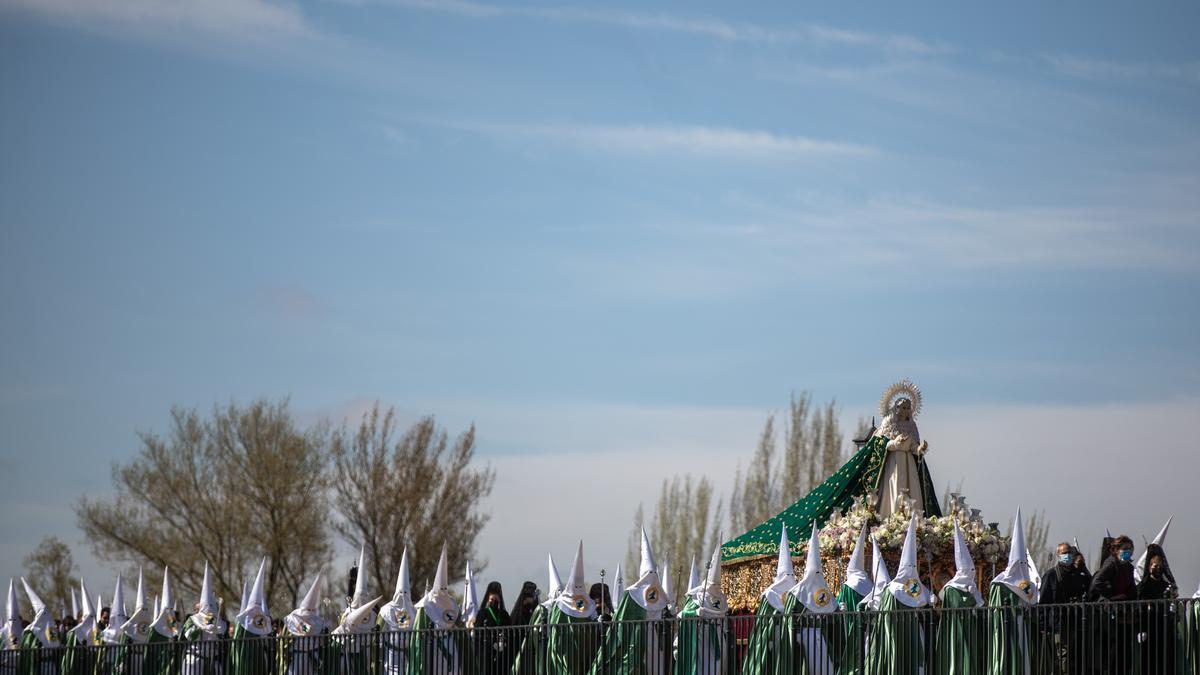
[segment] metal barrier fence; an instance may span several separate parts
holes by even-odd
[[[730,675],[737,673],[805,673],[812,675],[895,673],[1005,673],[1179,675],[1200,674],[1200,600],[1166,600],[1023,607],[994,607],[725,617],[720,619],[676,618],[639,622],[576,622],[547,625],[334,635],[265,637],[0,651],[0,675],[547,675],[551,674]]]

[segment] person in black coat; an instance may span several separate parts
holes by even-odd
[[[1091,584],[1091,576],[1076,565],[1077,548],[1065,542],[1059,544],[1056,550],[1056,565],[1042,576],[1039,605],[1061,605],[1084,602]],[[1050,620],[1047,624],[1051,633],[1054,647],[1054,665],[1056,674],[1076,674],[1082,672],[1083,661],[1082,644],[1082,620],[1080,607],[1058,607],[1048,611]]]
[[[1132,540],[1125,534],[1112,539],[1108,553],[1094,577],[1088,594],[1091,600],[1123,603],[1104,610],[1103,623],[1103,671],[1110,673],[1131,673],[1133,648],[1136,640],[1135,634],[1137,607],[1125,602],[1137,599],[1137,587],[1134,580],[1132,559],[1134,549]]]
[[[482,604],[475,616],[474,627],[485,630],[475,632],[473,639],[478,648],[477,655],[478,672],[482,675],[499,675],[510,671],[519,645],[511,634],[512,621],[509,613],[505,610],[502,587],[498,581],[491,581],[487,587]]]
[[[1144,609],[1143,627],[1146,639],[1141,648],[1141,673],[1175,673],[1175,644],[1176,628],[1174,620],[1175,614],[1168,610],[1167,603],[1160,601],[1177,599],[1178,590],[1162,547],[1156,544],[1149,544],[1137,591],[1139,600],[1156,601],[1146,605]]]

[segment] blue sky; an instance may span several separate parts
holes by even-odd
[[[0,312],[0,503],[6,512],[0,568],[10,574],[46,531],[75,543],[85,571],[99,573],[74,529],[71,502],[107,491],[109,466],[136,451],[136,431],[162,429],[170,406],[289,395],[305,418],[353,416],[377,398],[412,416],[433,412],[454,429],[478,422],[481,451],[501,469],[499,495],[522,491],[523,471],[548,476],[571,454],[574,470],[618,472],[623,462],[659,461],[645,489],[598,495],[612,510],[586,528],[614,560],[633,509],[683,457],[722,479],[752,447],[761,419],[799,388],[841,401],[847,421],[870,413],[879,390],[906,375],[926,389],[930,413],[922,433],[947,454],[945,479],[963,478],[976,504],[1000,521],[1018,505],[1057,509],[1055,535],[1089,540],[1106,526],[1149,536],[1174,509],[1200,466],[1185,431],[1200,410],[1200,51],[1195,3],[1008,3],[987,8],[930,3],[805,7],[792,3],[483,3],[430,0],[356,2],[0,0]],[[975,449],[995,444],[1000,419],[1015,443],[1055,456],[1054,470],[1009,466],[1001,481],[1041,472],[1046,482],[989,494],[996,459]],[[1200,575],[1200,525],[1179,514],[1173,561],[1193,588]],[[1131,485],[1103,506],[1080,500],[1124,465]],[[502,546],[504,532],[538,515],[503,511],[501,498],[484,544]],[[485,550],[505,581],[540,568],[540,551],[525,561]],[[1122,446],[1101,432],[1128,411],[1143,425]],[[577,533],[560,532],[548,540],[569,557]],[[1099,463],[1097,444],[1124,451]]]

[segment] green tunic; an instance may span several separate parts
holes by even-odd
[[[272,660],[268,648],[269,640],[264,636],[254,635],[239,623],[234,627],[233,640],[229,650],[229,675],[269,675],[272,664]]]
[[[595,658],[599,643],[597,625],[585,626],[596,620],[572,617],[561,610],[555,602],[549,613],[547,650],[547,674],[552,675],[586,675]]]
[[[605,640],[589,672],[593,675],[657,675],[664,672],[662,666],[665,654],[663,636],[657,633],[666,625],[661,622],[648,620],[647,612],[625,592],[614,615],[612,626],[608,629]]]
[[[414,634],[410,644],[407,668],[408,675],[443,674],[451,674],[459,671],[461,649],[454,639],[458,631],[437,630],[423,607],[417,611],[413,624]]]
[[[177,640],[161,635],[158,631],[151,629],[146,649],[142,675],[173,675],[176,669],[178,645]]]
[[[1176,672],[1180,675],[1193,675],[1200,672],[1200,599],[1193,599],[1180,604],[1181,616],[1177,624],[1178,636],[1176,644],[1177,655],[1176,662]]]
[[[779,611],[764,598],[760,602],[746,652],[742,671],[743,675],[792,675],[796,663],[795,654],[795,642],[791,617],[795,607],[795,597],[789,594],[786,598],[783,612]]]
[[[924,660],[924,647],[923,630],[921,624],[924,614],[900,603],[890,589],[883,592],[876,624],[870,636],[865,671],[869,675],[916,675],[922,671]]]
[[[94,667],[95,651],[91,642],[87,640],[80,641],[74,630],[67,631],[60,671],[61,675],[92,675]]]
[[[701,618],[699,614],[699,603],[693,598],[689,596],[679,616],[675,675],[718,675],[725,666],[727,656],[724,647],[726,643],[722,633],[726,623],[718,619]]]
[[[514,675],[544,675],[546,671],[546,638],[545,629],[548,616],[546,609],[539,604],[535,609],[524,631],[524,637],[520,646],[513,668]]]
[[[835,654],[835,664],[837,675],[856,675],[862,672],[865,659],[864,642],[865,636],[862,618],[859,614],[859,605],[864,597],[851,587],[843,585],[837,596],[838,606],[844,614],[840,618],[841,630],[836,632],[830,642],[831,653]]]
[[[43,649],[43,645],[33,632],[26,630],[22,635],[18,665],[18,675],[43,675],[43,673],[52,673],[57,670],[56,651],[51,649]]]
[[[934,675],[983,675],[986,640],[984,630],[984,624],[978,612],[968,610],[978,605],[974,596],[957,588],[945,587],[942,593],[943,602],[935,645]]]
[[[1036,660],[1031,652],[1032,646],[1032,625],[1031,621],[1032,609],[1023,603],[1019,596],[1004,584],[992,583],[988,595],[988,605],[991,609],[988,613],[988,627],[989,649],[987,658],[989,675],[1030,675],[1035,672],[1033,666]]]
[[[196,624],[193,616],[189,616],[185,621],[180,630],[180,671],[182,675],[220,675],[221,669],[221,660],[219,655],[222,644],[219,637],[215,638],[209,638],[209,634]]]

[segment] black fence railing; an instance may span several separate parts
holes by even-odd
[[[716,619],[680,618],[635,622],[575,622],[566,624],[332,635],[278,636],[63,647],[0,651],[0,675],[569,675],[630,673],[638,675],[773,673],[807,673],[811,675],[985,673],[1195,675],[1200,672],[1200,600],[1165,600],[1022,607],[948,608],[870,612],[801,613],[785,616],[728,616]]]

